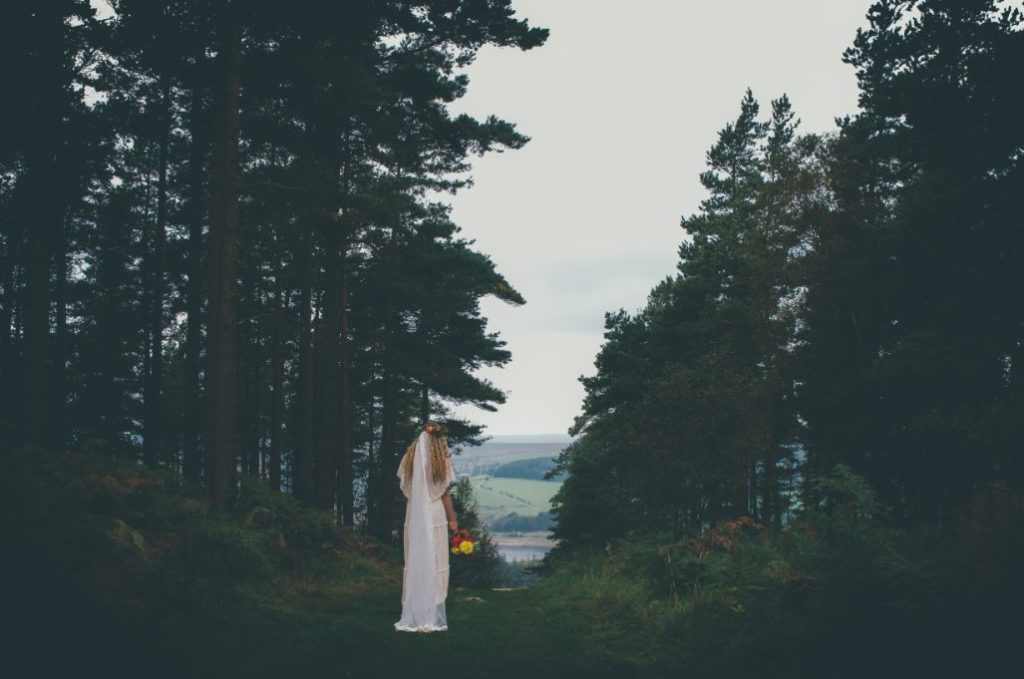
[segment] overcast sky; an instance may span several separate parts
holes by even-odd
[[[508,393],[508,401],[493,414],[468,405],[456,411],[486,426],[491,435],[564,433],[580,410],[584,390],[577,377],[595,373],[593,362],[601,344],[605,312],[623,308],[633,313],[644,305],[649,289],[675,270],[678,246],[684,237],[679,218],[694,212],[704,193],[697,176],[705,167],[705,153],[724,124],[736,117],[745,87],[751,87],[766,116],[772,99],[787,93],[806,132],[833,130],[835,117],[856,111],[857,91],[853,69],[840,60],[871,3],[867,0],[636,0],[626,3],[603,0],[512,0],[518,16],[551,30],[546,44],[531,51],[485,47],[471,67],[468,95],[452,109],[482,117],[492,113],[512,122],[532,140],[523,149],[476,158],[472,174],[475,185],[452,198],[454,220],[526,298],[526,305],[512,308],[490,297],[482,305],[490,330],[500,332],[513,356],[509,366],[479,372]]]

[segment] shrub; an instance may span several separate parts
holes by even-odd
[[[452,494],[453,504],[458,518],[459,528],[469,530],[475,541],[473,554],[468,556],[449,555],[451,587],[466,587],[489,588],[501,584],[502,559],[493,541],[480,522],[477,504],[470,480],[462,477],[453,487]]]
[[[893,529],[869,484],[846,468],[838,467],[830,474],[811,480],[817,499],[796,521],[780,530],[771,530],[746,517],[720,522],[695,536],[673,541],[667,532],[653,532],[610,541],[605,548],[560,553],[539,586],[573,593],[571,602],[602,627],[617,627],[615,635],[606,629],[599,636],[617,640],[622,655],[644,657],[646,649],[680,673],[702,676],[837,676],[892,675],[945,676],[970,674],[971,663],[990,663],[1013,645],[996,643],[1011,627],[1008,616],[1022,602],[1021,510],[1019,500],[996,489],[980,494],[953,531]]]

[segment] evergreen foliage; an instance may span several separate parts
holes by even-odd
[[[1022,321],[1020,305],[1007,302],[1024,294],[1021,211],[1010,207],[1022,192],[1022,127],[1015,122],[1024,105],[1016,61],[1024,42],[1024,14],[994,2],[884,2],[871,6],[869,22],[843,57],[858,70],[861,110],[830,134],[802,134],[788,97],[775,99],[765,120],[750,89],[743,95],[738,116],[721,130],[699,179],[708,192],[696,214],[683,218],[678,272],[654,287],[643,310],[608,312],[595,375],[580,378],[586,390],[583,410],[569,432],[583,436],[562,452],[556,469],[568,476],[555,500],[556,534],[568,546],[599,546],[614,538],[667,529],[676,539],[743,516],[776,529],[829,494],[808,480],[840,467],[867,481],[894,526],[951,528],[957,517],[994,483],[1005,483],[1018,495],[1024,488],[1020,442],[1024,410],[1020,354]]]
[[[451,405],[470,403],[489,411],[505,401],[505,393],[474,373],[480,367],[506,365],[512,356],[481,313],[480,300],[490,294],[514,306],[526,302],[489,257],[460,235],[444,197],[469,184],[472,156],[522,147],[529,139],[506,120],[449,113],[448,105],[465,95],[469,80],[462,70],[485,44],[527,49],[543,44],[548,32],[515,17],[508,0],[272,4],[232,0],[112,1],[110,16],[99,16],[95,3],[72,1],[14,9],[3,24],[4,90],[23,104],[7,111],[0,155],[3,267],[0,277],[0,379],[4,388],[2,444],[61,449],[97,445],[204,487],[215,507],[241,502],[242,478],[259,477],[308,506],[333,511],[346,526],[361,525],[381,539],[394,539],[402,500],[393,476],[403,449],[426,419],[447,420],[453,446],[480,442],[481,426],[453,417]]]
[[[475,371],[512,358],[481,312],[482,297],[526,303],[493,260],[461,235],[444,198],[469,184],[472,157],[522,147],[529,141],[510,121],[449,113],[469,85],[463,69],[485,45],[532,49],[548,34],[514,17],[510,0],[255,1],[227,0],[110,0],[109,18],[85,0],[12,4],[0,26],[0,83],[6,96],[0,145],[0,501],[16,647],[38,666],[108,667],[116,650],[133,669],[159,657],[156,673],[254,676],[272,669],[336,671],[338,650],[308,641],[325,620],[346,640],[347,667],[379,669],[371,649],[395,650],[362,623],[392,615],[400,586],[398,460],[423,421],[445,421],[453,448],[481,442],[481,426],[452,416],[453,403],[494,410],[506,394]],[[559,543],[539,568],[505,565],[479,520],[468,479],[452,494],[461,525],[478,538],[476,555],[452,558],[453,584],[520,607],[488,609],[480,596],[452,601],[504,670],[525,674],[512,638],[530,638],[550,676],[624,676],[639,669],[666,676],[969,676],[995,674],[1014,650],[1014,622],[1024,599],[1024,306],[1024,125],[1024,13],[1012,3],[987,0],[877,0],[843,59],[857,71],[861,108],[830,133],[805,134],[787,95],[764,110],[749,88],[706,155],[703,202],[683,219],[677,270],[653,287],[642,310],[607,312],[603,340],[569,444],[550,466],[528,459],[503,471],[563,480],[549,518]],[[275,654],[283,641],[319,650],[315,661]],[[440,674],[465,647],[451,647],[422,666]],[[235,645],[222,661],[203,651],[210,639]],[[534,585],[516,596],[487,589],[503,581]],[[509,637],[487,638],[499,619],[512,623]],[[409,667],[423,660],[418,649],[395,659]]]

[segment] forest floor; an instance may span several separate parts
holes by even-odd
[[[401,588],[354,591],[328,582],[304,586],[267,582],[250,584],[161,610],[142,608],[125,617],[123,602],[110,602],[58,612],[60,621],[48,616],[19,631],[31,635],[34,641],[51,640],[57,648],[36,649],[12,676],[68,676],[69,671],[86,677],[207,678],[266,678],[285,677],[349,679],[368,677],[562,677],[643,677],[670,676],[649,663],[632,661],[620,655],[621,650],[602,644],[595,628],[561,598],[548,596],[547,587],[451,590],[447,599],[448,631],[425,634],[395,631],[393,624],[400,616]]]
[[[963,558],[904,532],[893,536],[855,527],[810,522],[780,536],[741,532],[742,520],[716,526],[714,536],[731,540],[731,549],[695,556],[690,542],[667,542],[664,535],[637,536],[614,549],[561,560],[528,589],[451,587],[447,600],[448,631],[425,634],[395,631],[401,611],[402,561],[400,550],[338,524],[330,514],[302,508],[290,497],[244,479],[232,508],[215,510],[171,475],[142,470],[136,464],[97,454],[6,454],[0,454],[0,607],[7,623],[0,639],[0,672],[12,678],[251,679],[473,678],[659,678],[718,679],[729,677],[832,679],[999,676],[1015,651],[1015,623],[1024,604],[1018,540],[996,532],[992,550],[970,548],[969,553],[997,554],[979,563],[998,570],[987,576]],[[678,576],[664,571],[670,556],[676,573],[699,568],[701,591],[673,593]],[[458,568],[481,562],[453,563],[453,584],[483,581],[457,578]]]
[[[286,677],[355,679],[362,677],[637,677],[637,669],[588,646],[585,631],[566,607],[546,602],[540,587],[510,590],[455,590],[448,595],[448,631],[425,634],[394,631],[393,623],[400,617],[400,590],[324,596],[322,592],[286,600],[270,590],[251,594],[254,605],[189,620],[161,638],[156,654],[170,661],[168,676],[225,677]]]
[[[256,495],[248,501],[262,509],[212,514],[202,501],[173,489],[156,476],[103,456],[3,456],[9,474],[0,479],[0,542],[6,549],[0,564],[0,604],[11,622],[0,665],[10,677],[83,677],[161,679],[431,677],[662,677],[636,629],[611,624],[572,579],[553,577],[525,589],[452,587],[447,598],[448,631],[425,634],[395,631],[401,612],[402,557],[393,548],[369,540],[277,494]],[[257,520],[266,505],[273,507],[273,523],[262,527]],[[287,546],[274,549],[279,529],[287,538]]]

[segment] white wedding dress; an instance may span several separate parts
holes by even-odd
[[[406,482],[401,463],[398,470],[402,492],[407,499],[404,529],[404,559],[402,605],[401,619],[394,624],[397,631],[430,632],[447,630],[445,603],[449,581],[449,556],[447,518],[441,497],[450,484],[455,482],[456,478],[449,454],[445,463],[447,468],[444,482],[438,483],[433,480],[429,440],[430,434],[422,431],[416,444],[411,481]]]

